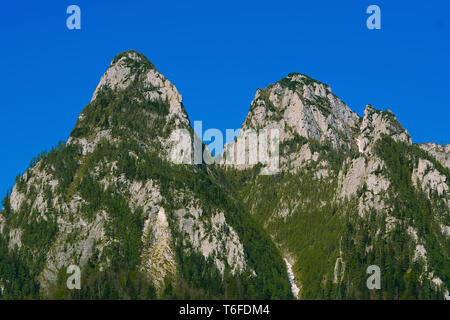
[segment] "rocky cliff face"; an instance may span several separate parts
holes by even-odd
[[[450,144],[443,146],[433,143],[425,143],[419,145],[422,149],[426,151],[430,154],[445,167],[450,169]]]
[[[404,129],[390,110],[382,111],[378,111],[368,104],[364,112],[364,117],[360,129],[360,133],[357,139],[358,151],[362,153],[367,152],[371,152],[377,141],[381,139],[383,135],[387,135],[397,142],[404,142],[410,144],[412,143],[409,133]]]

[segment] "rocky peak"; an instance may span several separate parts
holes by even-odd
[[[407,130],[403,128],[393,113],[388,109],[384,111],[377,110],[370,105],[367,105],[364,112],[364,115],[360,129],[360,134],[357,139],[357,143],[359,152],[370,152],[371,149],[380,138],[384,135],[388,135],[394,139],[394,141],[402,141],[411,144],[412,142],[411,138]]]
[[[150,70],[156,70],[152,63],[143,55],[133,50],[131,50],[118,54],[113,60],[97,86],[91,101],[95,100],[100,89],[106,86],[113,90],[117,90],[124,89],[129,86],[134,79],[135,79],[139,72]]]
[[[119,140],[123,138],[134,138],[139,144],[144,145],[155,151],[167,146],[171,132],[178,128],[190,129],[188,117],[182,102],[182,97],[174,85],[158,71],[152,63],[143,55],[133,50],[120,53],[115,57],[98,84],[94,93],[90,104],[83,110],[69,139],[68,143],[77,143],[82,146],[83,154],[91,152],[100,140],[105,138],[111,141],[115,139]]]
[[[182,105],[182,97],[174,85],[156,69],[154,65],[143,55],[133,50],[130,50],[119,54],[114,58],[111,64],[101,79],[93,95],[92,100],[95,100],[100,90],[106,87],[112,90],[117,91],[123,90],[130,87],[133,83],[148,101],[154,101],[158,100],[163,101],[167,100],[169,103],[169,118],[177,118],[175,122],[178,124],[182,123],[188,125],[187,115]]]
[[[351,139],[359,123],[359,116],[350,110],[343,102],[332,93],[330,87],[305,75],[297,73],[291,73],[286,77],[264,89],[258,89],[242,129],[280,128],[280,141],[291,140],[298,134],[303,137],[316,139],[322,141],[329,141],[335,147],[349,147]]]
[[[318,155],[310,150],[307,140],[312,139],[328,144],[335,148],[350,149],[352,145],[359,128],[360,120],[359,116],[355,113],[337,97],[332,93],[330,87],[305,75],[297,73],[292,73],[281,80],[262,89],[258,89],[253,100],[248,114],[237,138],[237,142],[225,145],[222,163],[229,163],[227,158],[238,159],[237,151],[239,142],[245,142],[248,131],[265,129],[268,134],[273,129],[277,129],[279,134],[280,152],[280,163],[283,170],[295,169],[311,159],[317,159]],[[262,150],[257,151],[250,145],[249,150],[256,154]],[[247,161],[245,166],[234,165],[238,168],[248,168]]]

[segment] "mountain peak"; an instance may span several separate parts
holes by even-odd
[[[384,135],[389,135],[396,141],[402,141],[411,145],[412,141],[411,138],[407,130],[399,122],[391,110],[387,109],[383,111],[375,109],[372,105],[368,104],[365,109],[363,119],[360,130],[360,135],[357,141],[358,147],[360,152],[368,151],[367,146],[373,147],[378,140]]]
[[[222,163],[232,164],[237,155],[239,141],[245,142],[247,132],[264,129],[268,130],[277,129],[279,134],[279,141],[282,146],[290,146],[281,150],[280,162],[283,169],[296,169],[301,163],[300,159],[310,158],[308,145],[299,151],[305,141],[310,139],[339,148],[349,150],[354,143],[354,136],[358,131],[360,123],[360,117],[355,113],[336,96],[331,91],[330,86],[299,73],[291,73],[275,83],[269,85],[264,89],[258,89],[251,104],[250,109],[239,134],[235,142],[230,143],[225,146],[222,159]],[[236,168],[245,168],[253,166],[247,161],[244,165],[236,164]]]
[[[102,77],[94,92],[91,102],[82,112],[73,131],[69,140],[70,143],[78,143],[82,145],[84,154],[92,151],[100,139],[106,138],[113,139],[121,139],[125,137],[135,137],[140,143],[148,146],[156,141],[160,150],[163,145],[168,145],[167,141],[162,141],[169,136],[172,131],[178,128],[190,128],[188,117],[182,102],[182,97],[174,85],[158,71],[152,63],[143,55],[133,50],[120,53],[116,56]]]
[[[326,84],[299,73],[291,73],[275,83],[271,84],[264,89],[258,89],[244,124],[244,129],[279,128],[281,141],[294,139],[295,133],[306,138],[311,138],[319,140],[330,140],[334,147],[347,146],[359,124],[359,116],[355,113],[331,92],[331,88]]]
[[[149,66],[151,66],[151,68],[155,68],[153,64],[149,61],[147,57],[140,53],[134,50],[130,50],[119,53],[113,60],[112,59],[111,65],[113,65],[117,63],[121,60],[125,60],[132,61],[145,64]]]
[[[364,111],[364,116],[368,116],[368,115],[373,113],[377,111],[376,110],[371,104],[367,104]]]
[[[316,87],[323,88],[323,92],[324,91],[328,93],[331,93],[331,88],[327,85],[304,74],[303,74],[296,72],[292,72],[294,73],[289,73],[288,75],[277,82],[279,84],[283,87],[287,87],[293,91],[296,91],[300,86],[300,88],[305,85],[307,86],[311,85],[316,88]]]
[[[98,84],[91,101],[95,100],[100,89],[106,86],[113,90],[124,89],[140,74],[145,73],[151,70],[155,71],[155,73],[159,73],[154,66],[144,55],[133,50],[129,50],[118,54],[113,60]]]

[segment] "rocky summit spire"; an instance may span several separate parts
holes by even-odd
[[[181,96],[174,85],[161,74],[145,56],[133,50],[129,50],[120,54],[115,57],[98,84],[93,95],[91,102],[82,112],[68,142],[81,145],[83,154],[91,152],[100,140],[104,138],[110,140],[119,140],[124,137],[132,139],[154,151],[160,152],[165,158],[171,143],[170,138],[171,132],[179,128],[190,129],[188,117],[183,105]]]
[[[411,144],[412,142],[411,138],[407,130],[403,128],[403,127],[392,112],[393,111],[387,110],[383,111],[377,110],[370,105],[367,105],[364,112],[364,117],[360,129],[360,133],[357,139],[357,143],[359,152],[365,152],[369,150],[370,153],[369,147],[373,147],[377,141],[385,135],[389,136],[395,141],[402,141]]]
[[[312,138],[323,141],[327,140],[335,147],[344,146],[349,147],[349,142],[358,126],[360,117],[332,93],[330,87],[305,75],[297,73],[291,73],[286,77],[264,89],[258,89],[242,129],[252,128],[257,129],[263,127],[269,128],[276,127],[281,130],[280,137],[281,141],[293,139],[296,134],[305,138]]]
[[[139,74],[143,72],[145,73],[151,70],[156,70],[153,64],[143,55],[133,50],[129,50],[118,54],[113,60],[97,86],[91,101],[95,100],[99,91],[106,86],[113,90],[122,90],[128,87],[136,78]]]
[[[162,101],[167,103],[167,110],[163,110],[168,118],[167,121],[173,121],[176,126],[188,126],[189,123],[187,115],[182,103],[182,97],[174,85],[163,75],[154,66],[145,56],[133,50],[130,50],[119,54],[114,58],[111,64],[101,79],[94,92],[92,100],[95,100],[100,91],[105,90],[113,90],[119,92],[126,90],[133,91],[128,95],[134,95],[134,98],[141,98],[149,103]]]
[[[240,134],[237,138],[237,141],[245,139],[245,133],[252,130],[259,130],[264,129],[268,131],[275,129],[279,131],[280,153],[280,165],[281,169],[298,168],[302,163],[316,157],[308,144],[310,140],[344,150],[350,150],[354,144],[354,138],[359,131],[360,117],[336,96],[332,92],[329,86],[300,73],[292,73],[277,82],[268,86],[264,89],[258,89],[247,116],[242,126]],[[224,155],[220,163],[224,163],[236,153],[237,143],[226,144]],[[246,168],[250,165],[241,165],[237,168]],[[258,153],[255,149],[248,152]]]

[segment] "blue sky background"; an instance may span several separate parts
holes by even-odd
[[[165,76],[175,84],[182,95],[191,121],[203,120],[203,128],[239,128],[244,120],[257,88],[263,88],[292,72],[304,73],[331,86],[332,90],[355,111],[361,115],[367,102],[378,108],[390,108],[411,134],[414,142],[450,143],[449,107],[450,75],[450,1],[300,1],[133,1],[20,1],[2,0],[0,6],[0,92],[1,102],[0,142],[2,153],[0,159],[0,195],[12,188],[16,175],[25,171],[33,157],[67,139],[81,111],[88,103],[101,76],[118,53],[132,48],[146,55]],[[80,31],[66,29],[66,8],[72,4],[80,5],[82,18]],[[366,8],[373,3],[381,7],[381,30],[367,30],[366,25]]]

